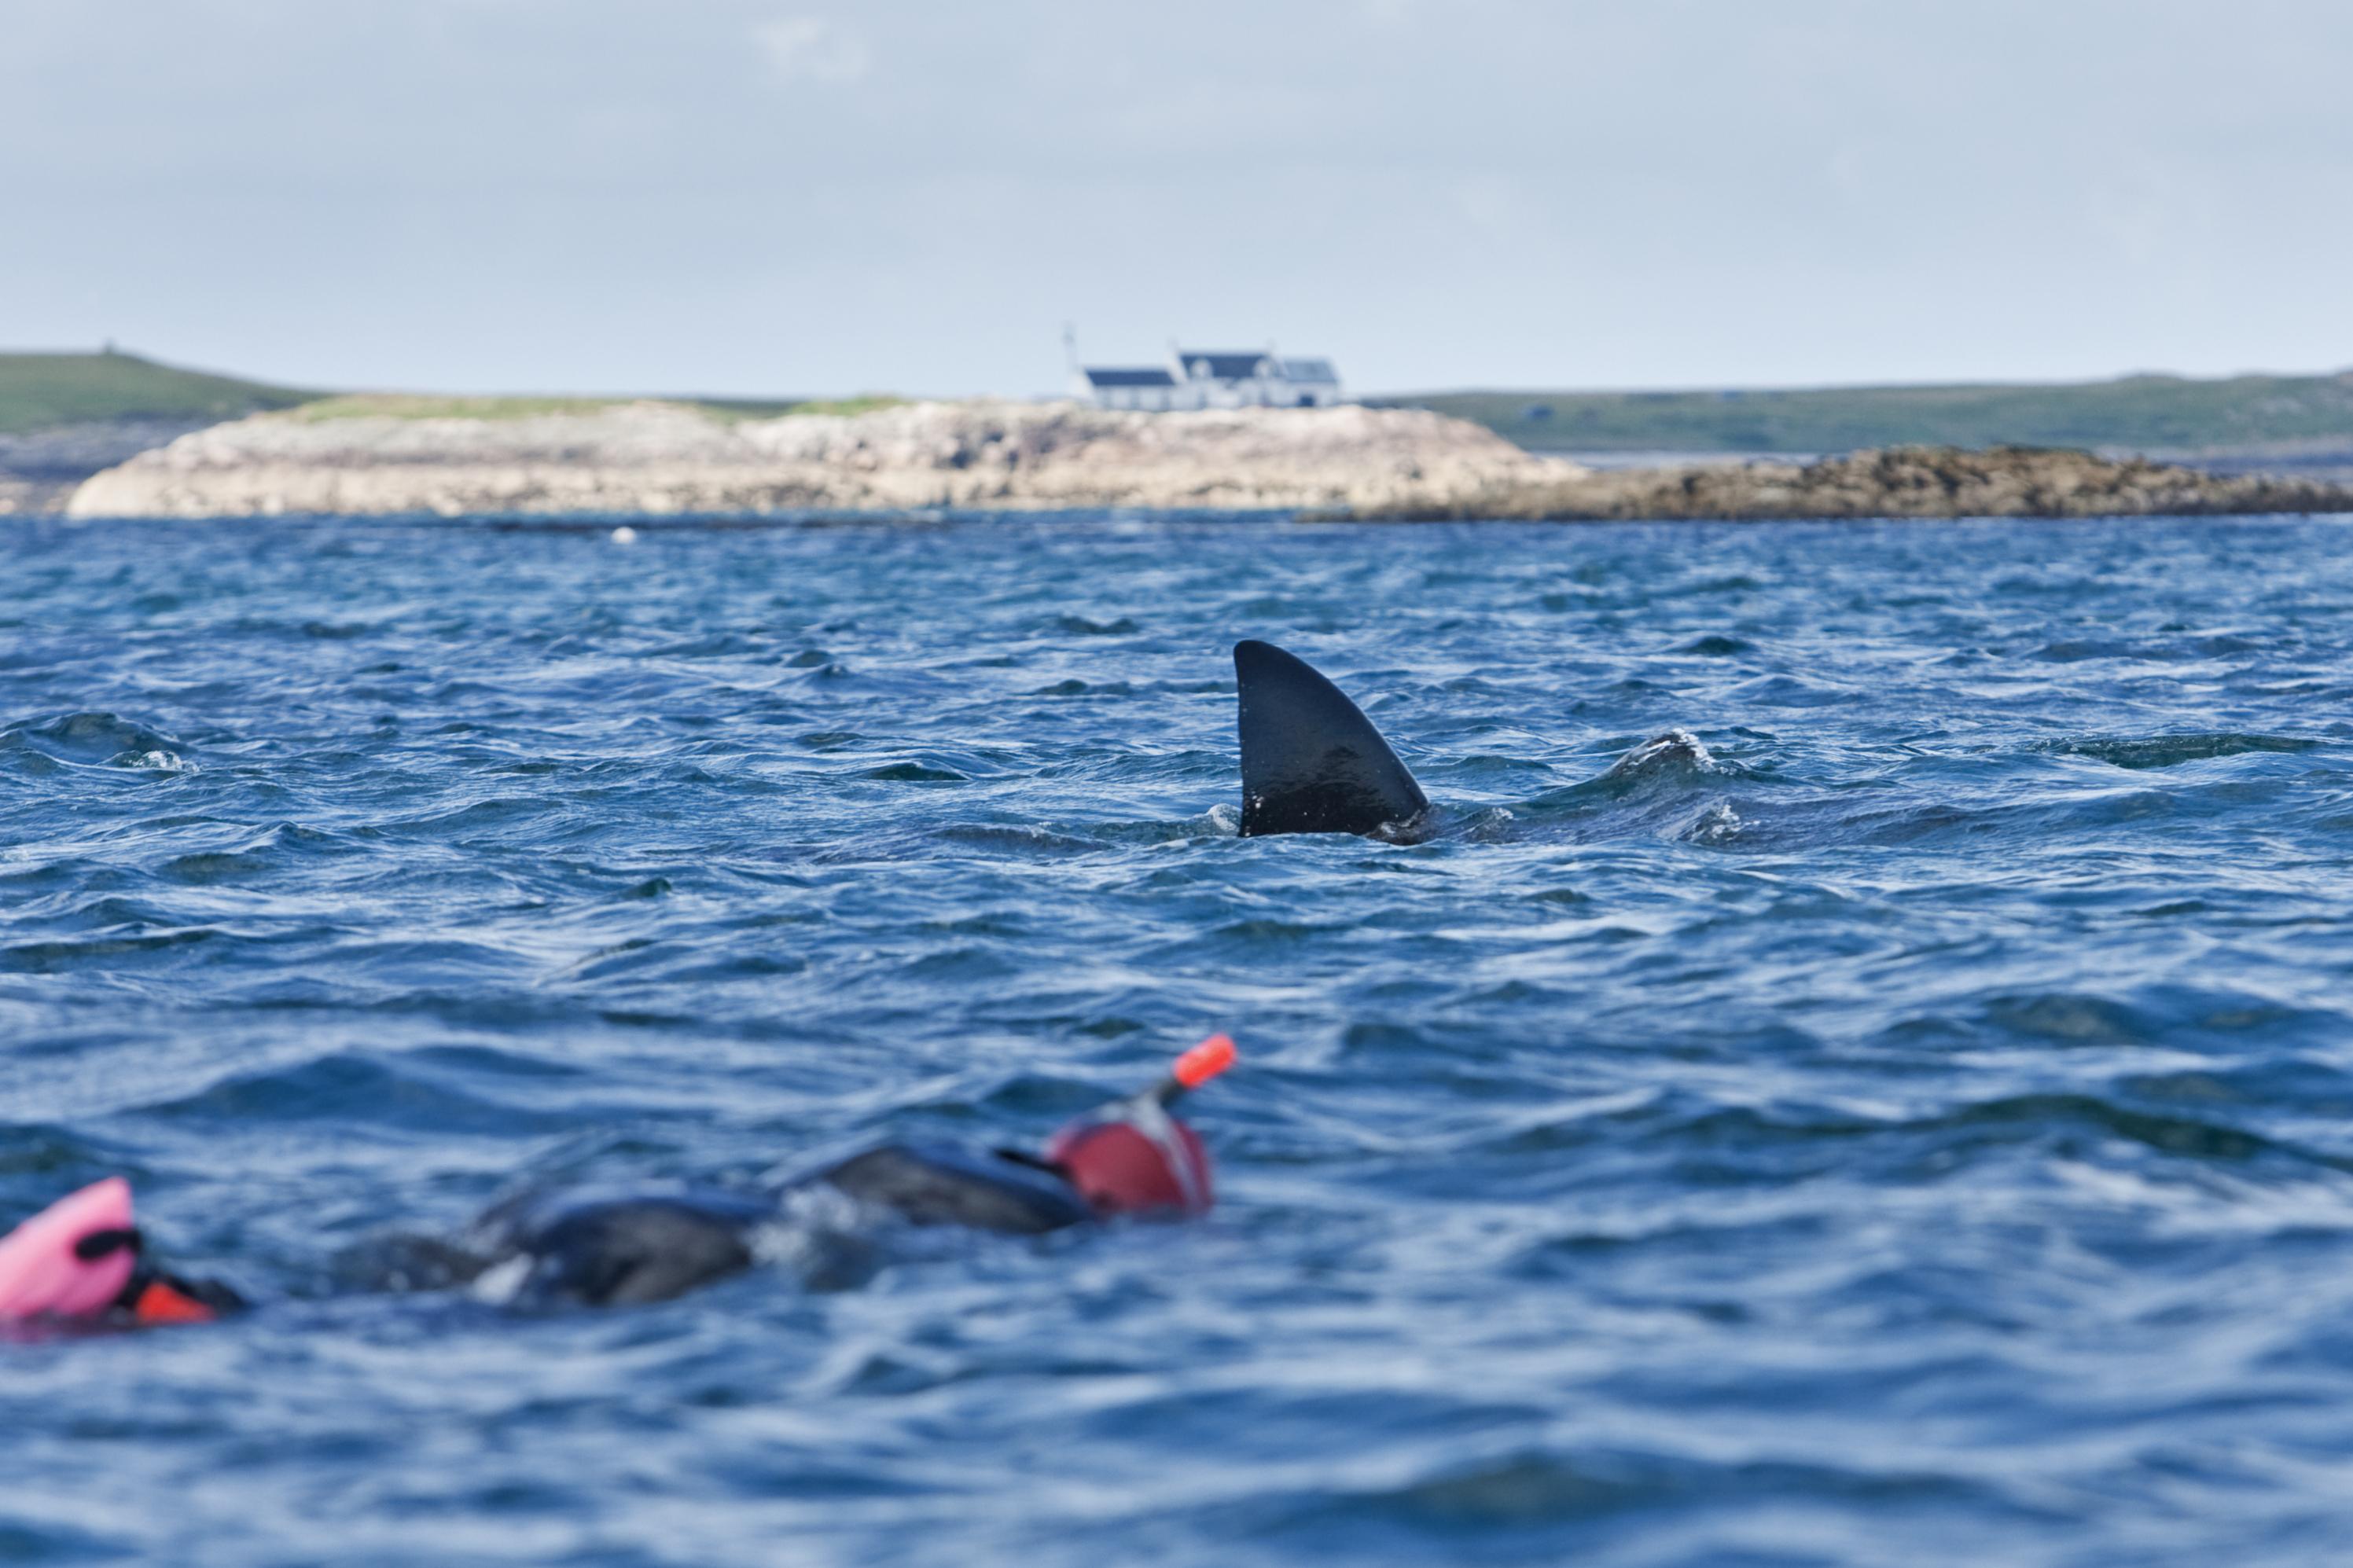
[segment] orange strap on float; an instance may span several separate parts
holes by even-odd
[[[217,1315],[212,1309],[183,1293],[164,1280],[158,1279],[148,1284],[132,1305],[132,1319],[141,1323],[197,1322],[214,1321]]]

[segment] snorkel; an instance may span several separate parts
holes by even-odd
[[[1165,1078],[1136,1094],[1111,1103],[1069,1123],[1056,1132],[1045,1149],[1044,1163],[1063,1174],[1099,1215],[1158,1213],[1196,1215],[1208,1212],[1214,1203],[1212,1168],[1206,1148],[1193,1130],[1168,1113],[1176,1103],[1232,1066],[1238,1054],[1230,1038],[1219,1033],[1181,1054]]]

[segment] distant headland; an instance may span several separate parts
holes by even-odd
[[[2069,447],[2107,453],[2225,458],[2239,467],[2269,458],[2274,467],[2295,467],[2323,455],[2353,470],[2353,371],[2327,375],[2250,375],[2204,379],[2154,374],[2082,383],[1862,386],[1794,389],[1602,392],[1474,391],[1369,398],[1374,405],[1423,408],[1475,422],[1531,450],[1583,455],[1662,453],[1814,456],[1894,447]]]

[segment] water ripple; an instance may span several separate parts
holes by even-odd
[[[2,1343],[0,1558],[30,1563],[2291,1563],[2336,1554],[2353,1428],[2353,1005],[2352,535],[2336,521],[1409,529],[945,519],[894,530],[641,521],[627,552],[596,528],[336,521],[12,529],[13,620],[0,635],[0,1218],[111,1169],[132,1174],[158,1247],[270,1303],[209,1331]],[[563,1184],[758,1180],[882,1136],[1028,1142],[1221,1025],[1250,1059],[1199,1106],[1225,1200],[1209,1222],[1009,1244],[964,1239],[815,1289],[787,1261],[662,1308],[518,1317],[436,1286],[431,1248],[503,1195]],[[1231,642],[1269,637],[1327,668],[1397,742],[1440,808],[1411,842],[1237,837]]]

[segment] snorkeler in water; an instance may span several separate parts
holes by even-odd
[[[860,1216],[918,1226],[956,1226],[1004,1235],[1035,1235],[1121,1215],[1198,1216],[1214,1203],[1212,1167],[1203,1142],[1169,1108],[1233,1064],[1234,1044],[1220,1034],[1182,1054],[1161,1081],[1064,1125],[1039,1153],[898,1142],[863,1151],[767,1194],[690,1188],[656,1193],[524,1197],[493,1209],[464,1247],[433,1247],[422,1274],[441,1284],[470,1283],[493,1300],[532,1305],[643,1303],[665,1300],[754,1265],[764,1231],[795,1225],[795,1209],[814,1196],[827,1199],[834,1241],[852,1240]],[[206,1321],[246,1304],[227,1286],[166,1274],[147,1261],[132,1216],[129,1184],[113,1176],[72,1194],[0,1239],[0,1321],[47,1320],[135,1324]]]
[[[765,1236],[783,1234],[817,1246],[824,1258],[810,1260],[818,1274],[855,1270],[868,1235],[885,1224],[955,1227],[1007,1235],[1037,1235],[1120,1215],[1198,1216],[1215,1200],[1210,1161],[1197,1132],[1169,1113],[1176,1101],[1232,1065],[1236,1047],[1218,1035],[1183,1054],[1161,1081],[1064,1125],[1039,1153],[896,1142],[864,1151],[763,1194],[700,1187],[652,1193],[527,1195],[492,1210],[463,1249],[438,1253],[439,1273],[448,1283],[470,1282],[484,1299],[526,1305],[640,1303],[664,1300],[754,1265]]]

